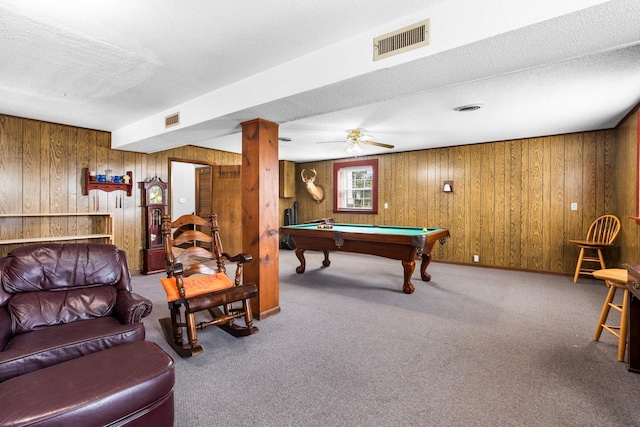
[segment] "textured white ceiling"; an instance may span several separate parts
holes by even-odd
[[[241,152],[240,122],[258,117],[280,123],[280,134],[293,140],[280,143],[280,159],[300,161],[347,157],[344,143],[316,144],[345,138],[347,129],[363,128],[376,140],[395,145],[398,151],[528,137],[613,127],[640,99],[640,2],[636,0],[540,0],[534,3],[522,0],[325,0],[317,2],[293,2],[289,0],[181,2],[166,0],[0,1],[0,113],[111,131],[114,148],[151,152],[188,144],[236,152]],[[430,46],[377,62],[372,61],[372,37],[427,18],[431,19]],[[181,125],[165,131],[164,116],[180,111]],[[453,107],[480,102],[484,108],[472,113],[456,113]],[[390,152],[382,148],[366,147],[364,154]]]

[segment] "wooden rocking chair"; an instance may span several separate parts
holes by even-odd
[[[214,325],[237,337],[247,336],[258,332],[258,328],[254,326],[249,299],[257,295],[257,285],[243,283],[243,264],[252,261],[250,254],[240,254],[232,256],[224,252],[220,240],[217,216],[213,215],[207,220],[195,215],[183,215],[172,223],[170,216],[164,215],[162,220],[167,278],[160,279],[167,294],[170,318],[159,319],[167,341],[181,357],[188,357],[199,354],[203,351],[198,342],[197,331]],[[225,260],[236,263],[235,277],[233,281],[226,275]],[[212,318],[196,323],[196,313],[206,310]],[[237,324],[233,320],[244,317],[245,326]],[[186,329],[188,342],[183,341],[183,329]]]

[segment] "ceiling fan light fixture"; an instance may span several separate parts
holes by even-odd
[[[361,146],[358,142],[359,141],[353,140],[349,145],[346,150],[346,152],[352,154],[356,155],[362,152],[363,150]]]

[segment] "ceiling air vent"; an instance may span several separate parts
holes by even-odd
[[[429,18],[413,25],[374,38],[374,61],[405,52],[418,48],[429,45]]]
[[[176,113],[165,117],[165,128],[168,128],[174,126],[179,125],[180,122],[179,117],[179,113]]]

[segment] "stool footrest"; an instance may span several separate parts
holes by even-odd
[[[608,303],[609,307],[614,309],[622,313],[622,305],[615,304],[613,303]]]
[[[619,338],[620,336],[619,332],[620,328],[619,326],[615,326],[603,325],[603,328],[612,334],[616,337]]]

